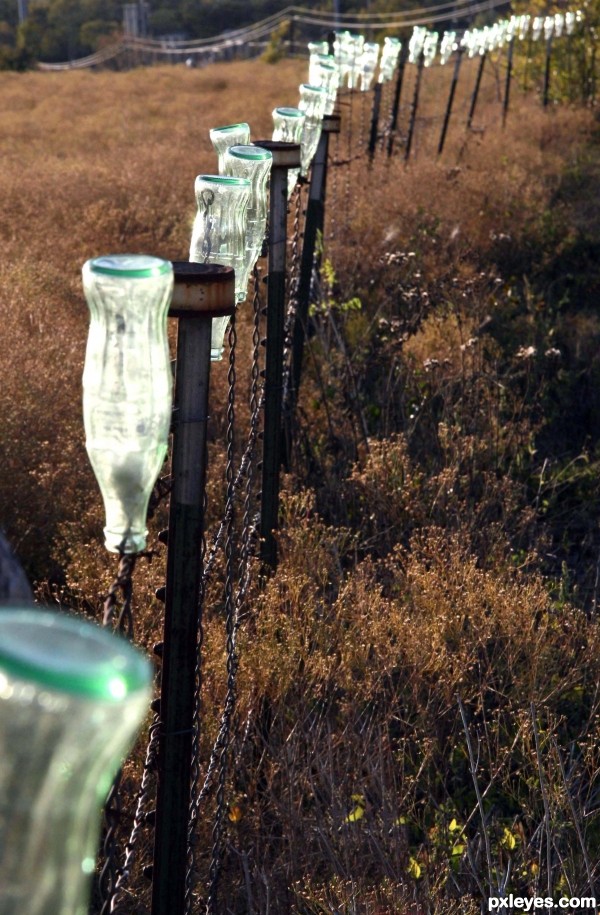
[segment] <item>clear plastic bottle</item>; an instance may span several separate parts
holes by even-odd
[[[273,110],[272,114],[274,126],[272,137],[272,141],[301,144],[304,129],[305,115],[299,108],[287,107],[279,107]],[[288,170],[288,198],[290,197],[297,183],[300,169],[298,168]]]
[[[250,128],[247,123],[242,122],[236,124],[228,125],[221,127],[212,128],[209,133],[210,139],[214,149],[218,157],[218,172],[220,175],[224,174],[224,159],[225,153],[231,146],[240,145],[248,145],[250,142]]]
[[[151,668],[147,660],[125,640],[85,620],[32,608],[4,608],[0,608],[0,910],[3,915],[88,915],[90,877],[94,872],[99,839],[101,808],[118,769],[147,711],[150,697]]]
[[[247,212],[251,191],[251,185],[248,179],[229,176],[199,175],[195,181],[195,192],[198,208],[193,227],[189,260],[196,263],[212,263],[233,267],[235,274],[235,294],[238,303],[245,301],[249,272],[245,269]],[[213,318],[211,345],[211,361],[219,361],[222,357],[224,335],[230,318]]]
[[[271,170],[273,157],[270,151],[258,146],[241,145],[230,147],[226,152],[224,158],[225,175],[249,179],[251,186],[251,192],[247,210],[246,233],[246,241],[244,269],[249,277],[261,253],[266,233],[268,202],[268,182]]]
[[[105,546],[112,552],[136,553],[146,546],[146,518],[149,496],[166,455],[172,407],[172,377],[166,329],[166,319],[173,286],[173,273],[171,262],[144,255],[114,255],[87,260],[82,269],[84,291],[91,315],[83,378],[83,408],[87,451],[102,494],[106,513]]]

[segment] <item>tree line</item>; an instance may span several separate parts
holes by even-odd
[[[62,62],[88,55],[119,39],[123,31],[123,0],[30,0],[26,19],[19,24],[18,0],[0,0],[0,68],[25,69],[37,61]],[[149,35],[155,38],[178,35],[187,39],[207,38],[231,29],[249,25],[285,8],[287,0],[214,0],[150,0],[149,21]],[[365,3],[360,0],[326,0],[322,2],[303,0],[301,5],[317,10],[333,10],[334,4],[342,12],[365,11]],[[407,4],[398,0],[370,0],[366,5],[370,12],[384,12],[407,8]],[[423,6],[436,0],[411,0],[408,6]]]

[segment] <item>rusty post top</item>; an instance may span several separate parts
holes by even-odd
[[[202,316],[211,318],[232,315],[235,311],[235,277],[233,268],[214,264],[203,264],[184,261],[173,261],[174,285],[173,294],[168,313],[170,317],[183,317]]]
[[[330,115],[324,115],[322,122],[322,131],[328,133],[340,133],[340,127],[341,117],[339,113],[334,113]]]
[[[299,144],[285,142],[268,140],[256,140],[251,144],[268,150],[272,153],[273,158],[272,167],[285,168],[291,169],[300,167],[301,163],[300,152],[301,148]]]

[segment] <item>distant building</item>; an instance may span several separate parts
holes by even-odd
[[[123,29],[125,37],[136,38],[148,37],[149,9],[149,3],[144,0],[138,0],[138,2],[132,3],[127,3],[123,5]]]

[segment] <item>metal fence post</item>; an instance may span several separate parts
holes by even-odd
[[[325,200],[329,137],[331,133],[340,133],[340,115],[334,114],[323,118],[322,132],[312,165],[311,177],[304,229],[304,237],[301,257],[292,345],[290,378],[287,401],[285,405],[285,436],[288,446],[291,439],[291,424],[300,387],[304,346],[310,301],[311,285],[318,232],[323,232],[324,224]]]
[[[514,44],[515,39],[511,38],[508,45],[507,64],[507,68],[505,84],[505,89],[503,105],[502,120],[502,126],[505,126],[509,107],[510,89],[513,62]]]
[[[392,110],[389,128],[387,151],[388,158],[392,156],[395,134],[397,127],[403,79],[408,55],[408,47],[407,42],[403,42],[402,44],[398,66],[398,71],[395,85]]]
[[[455,95],[464,49],[460,46],[457,53],[449,95],[441,134],[438,147],[438,156],[442,153],[449,124]]]
[[[300,144],[259,140],[253,144],[271,151],[273,157],[270,180],[270,198],[268,245],[267,307],[263,443],[260,532],[261,538],[261,560],[274,569],[277,563],[277,546],[274,533],[278,526],[280,475],[282,440],[283,366],[286,280],[287,214],[288,169],[300,167]]]
[[[475,85],[473,90],[467,122],[467,129],[471,128],[477,102],[486,58],[487,55],[485,51],[480,57],[480,61],[477,73]]]
[[[369,162],[372,163],[375,153],[377,143],[378,129],[378,125],[381,103],[382,87],[382,83],[377,82],[374,87],[374,91],[369,141],[368,150]]]
[[[551,66],[552,36],[550,36],[546,42],[545,69],[544,77],[543,98],[543,108],[548,107],[549,97]]]
[[[410,121],[409,126],[405,151],[405,162],[408,162],[410,156],[418,106],[423,69],[424,69],[425,56],[423,50],[419,54],[415,84]]]
[[[172,451],[172,486],[169,519],[160,712],[156,824],[152,884],[152,915],[184,915],[189,815],[200,585],[202,572],[201,541],[203,530],[206,459],[206,442],[212,317],[234,314],[234,271],[229,267],[182,262],[174,262],[175,287],[169,315],[179,319],[178,330],[174,425]]]

